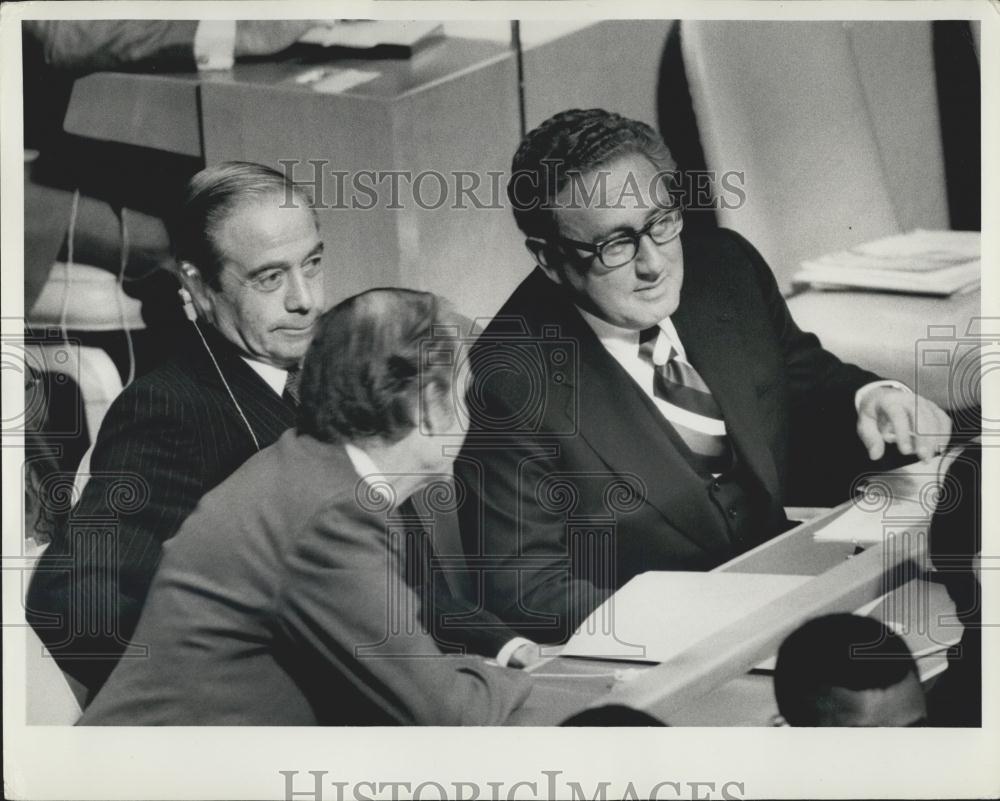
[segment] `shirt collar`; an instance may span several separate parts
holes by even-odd
[[[362,480],[368,485],[373,487],[378,486],[378,478],[382,472],[371,458],[364,450],[349,442],[345,442],[344,447],[348,457],[355,471]]]
[[[251,359],[245,356],[240,356],[265,382],[279,396],[283,395],[287,377],[287,371],[276,366]]]
[[[577,306],[577,310],[590,327],[607,350],[613,353],[619,352],[633,354],[638,350],[640,332],[615,325],[608,322]],[[686,354],[675,327],[671,319],[667,317],[660,321],[659,326],[661,333],[674,348],[682,359],[686,359]]]

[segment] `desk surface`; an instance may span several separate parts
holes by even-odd
[[[629,662],[557,657],[534,670],[535,687],[526,704],[510,721],[512,725],[556,725],[571,715],[591,705],[616,702],[615,696],[656,666]],[[851,543],[822,543],[814,541],[814,534],[845,511],[852,502],[848,501],[824,514],[797,527],[718,567],[717,571],[762,572],[819,576],[852,558],[857,548]],[[708,692],[674,708],[666,718],[671,725],[706,726],[772,726],[778,711],[773,695],[771,674],[755,671],[724,680]],[[934,646],[954,634],[954,607],[940,585],[918,578],[887,595],[869,614],[879,619],[901,623],[914,650]],[[853,610],[858,605],[849,603],[837,611]],[[789,619],[799,615],[799,610],[789,609]],[[938,666],[943,665],[943,655],[937,653]]]
[[[901,381],[945,408],[961,408],[980,403],[978,359],[980,338],[969,334],[970,323],[982,316],[980,291],[940,298],[873,292],[835,291],[810,291],[793,297],[787,302],[792,315],[800,327],[817,335],[825,347],[845,361],[856,363],[885,377]],[[954,354],[950,362],[925,364],[924,354],[929,348],[948,350]]]
[[[508,48],[496,42],[447,37],[405,59],[323,58],[321,48],[293,48],[291,56],[280,61],[240,62],[227,71],[196,73],[99,72],[75,81],[64,125],[66,132],[85,137],[203,157],[200,89],[203,85],[252,87],[311,94],[321,103],[324,96],[349,96],[390,103],[502,59],[513,58]],[[375,76],[371,79],[339,91],[327,92],[296,80],[306,73],[322,70],[330,77],[351,69]],[[115,113],[108,113],[109,98],[113,98]]]

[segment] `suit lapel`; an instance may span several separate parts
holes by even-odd
[[[704,484],[668,436],[651,403],[647,403],[634,381],[600,343],[596,336],[574,310],[564,315],[567,334],[578,342],[580,363],[576,385],[566,384],[564,406],[567,416],[575,416],[580,434],[614,473],[637,475],[643,482],[647,501],[676,529],[689,539],[711,551],[728,542],[709,504]]]
[[[199,325],[218,366],[218,371],[202,342],[196,341],[191,345],[199,355],[194,363],[199,379],[207,385],[217,387],[225,392],[225,386],[219,375],[221,371],[240,408],[247,418],[263,446],[275,440],[285,430],[295,424],[295,412],[241,357],[239,351],[210,325]],[[233,413],[237,418],[239,413],[234,406]]]

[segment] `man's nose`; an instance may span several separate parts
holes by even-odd
[[[316,301],[315,294],[311,285],[311,281],[299,270],[292,269],[288,273],[288,279],[285,297],[285,307],[287,311],[305,313],[312,310]]]
[[[643,235],[638,242],[638,248],[635,260],[636,276],[655,279],[667,269],[670,260],[668,252],[671,243],[664,245],[658,245],[647,235]]]

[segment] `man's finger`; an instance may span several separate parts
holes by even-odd
[[[905,455],[910,455],[913,451],[913,428],[908,408],[904,404],[894,403],[884,410],[888,418],[889,425],[894,436],[893,438],[900,452]],[[883,432],[883,439],[890,440]]]
[[[858,417],[857,432],[859,437],[867,450],[870,460],[876,460],[881,458],[884,453],[884,442],[880,430],[875,420],[871,415],[863,414]]]

